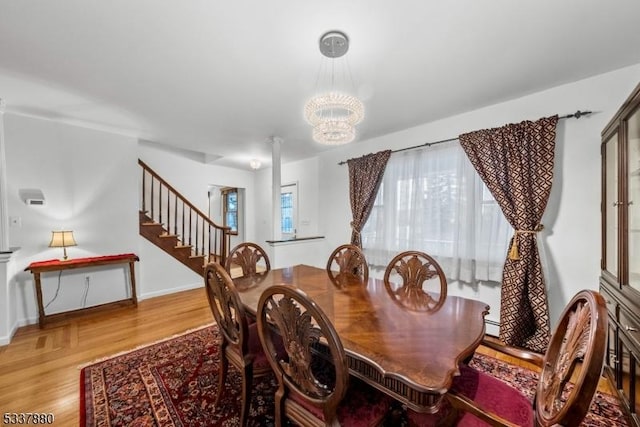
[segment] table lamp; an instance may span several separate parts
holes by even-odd
[[[76,242],[73,235],[73,231],[52,231],[52,237],[48,247],[63,247],[64,252],[64,256],[60,261],[64,261],[68,259],[66,247],[71,246],[77,246]]]

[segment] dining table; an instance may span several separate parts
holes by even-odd
[[[378,389],[418,412],[433,413],[438,411],[443,397],[451,386],[454,376],[459,375],[459,364],[471,357],[483,338],[485,331],[484,317],[489,311],[489,305],[473,299],[448,295],[435,310],[424,312],[407,309],[389,294],[389,287],[380,279],[372,277],[365,283],[357,276],[349,274],[344,275],[307,265],[298,265],[266,271],[252,276],[233,279],[241,300],[249,314],[256,316],[260,296],[265,289],[274,285],[290,285],[301,289],[324,311],[335,327],[347,355],[350,374]]]

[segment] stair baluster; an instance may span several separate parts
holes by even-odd
[[[204,265],[213,258],[224,264],[230,247],[230,228],[216,224],[143,162],[139,160],[143,175],[140,210],[140,234],[199,274],[204,274]],[[156,209],[155,199],[158,200]],[[180,210],[179,203],[182,205]]]

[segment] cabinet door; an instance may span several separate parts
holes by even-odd
[[[619,343],[618,338],[617,329],[615,324],[611,318],[609,318],[609,329],[607,339],[607,351],[605,360],[605,364],[610,368],[613,374],[613,379],[618,390],[620,387],[620,375],[618,367],[619,363],[619,353],[620,351],[618,343]]]
[[[621,357],[620,376],[619,389],[624,397],[624,401],[636,422],[640,413],[640,364],[638,356],[626,340],[622,339],[620,343]]]
[[[636,109],[627,120],[627,191],[626,200],[628,220],[628,284],[640,292],[640,109]]]
[[[603,157],[603,172],[604,186],[602,218],[604,222],[603,227],[603,236],[604,248],[603,264],[602,269],[612,274],[616,279],[619,277],[618,260],[619,225],[618,210],[619,203],[618,192],[619,175],[618,172],[618,132],[616,132],[604,142]]]

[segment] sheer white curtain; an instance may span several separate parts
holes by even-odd
[[[375,266],[386,267],[387,263],[399,252],[407,250],[418,250],[426,252],[437,260],[449,279],[472,283],[489,280],[499,282],[512,230],[499,208],[458,143],[453,142],[393,154],[388,162],[374,208],[361,234],[363,246],[369,263]]]

